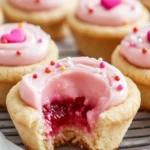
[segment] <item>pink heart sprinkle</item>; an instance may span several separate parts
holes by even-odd
[[[147,39],[150,44],[150,31],[148,31],[147,34]]]
[[[102,0],[100,1],[102,5],[103,6],[107,9],[112,9],[112,8],[117,6],[118,5],[122,3],[122,0]]]
[[[18,28],[15,28],[17,29],[13,29],[9,34],[6,34],[2,35],[1,40],[2,41],[6,40],[8,44],[9,43],[20,43],[25,41],[25,35],[22,29]]]

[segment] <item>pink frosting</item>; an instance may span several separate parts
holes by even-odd
[[[127,23],[133,23],[139,19],[139,18],[142,14],[142,6],[138,0],[122,0],[120,3],[120,0],[80,0],[79,6],[77,12],[77,17],[86,22],[97,25],[108,26],[116,26],[123,25]]]
[[[57,8],[61,6],[64,2],[63,1],[65,0],[9,0],[10,3],[19,8],[22,9],[29,11],[36,11],[49,10]]]
[[[97,60],[93,58],[83,57],[78,57],[76,58],[67,58],[59,60],[55,65],[47,65],[34,71],[34,72],[23,77],[22,81],[20,83],[19,87],[21,99],[28,105],[32,107],[41,111],[43,105],[48,101],[50,101],[56,97],[71,97],[73,100],[77,97],[83,96],[87,97],[85,103],[91,103],[96,104],[96,108],[90,113],[88,115],[89,119],[92,113],[98,112],[102,112],[110,108],[119,104],[124,101],[127,97],[128,93],[127,85],[125,77],[121,73],[121,72],[111,65],[107,63],[100,60]],[[47,74],[44,69],[50,66],[51,72]],[[61,68],[61,66],[65,66],[67,68]]]
[[[145,68],[150,68],[150,24],[148,24],[141,27],[142,28],[137,29],[132,33],[127,36],[121,43],[120,47],[120,51],[121,55],[127,59],[130,63],[138,67]]]
[[[14,23],[15,24],[5,24],[0,26],[0,35],[1,39],[0,48],[0,65],[11,66],[15,66],[28,65],[36,63],[42,60],[46,55],[48,51],[50,43],[50,37],[43,31],[42,31],[40,27],[25,23],[23,23],[23,28],[18,28],[18,24]]]

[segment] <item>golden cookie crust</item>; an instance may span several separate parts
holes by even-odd
[[[4,15],[2,10],[0,6],[0,24],[3,24],[4,22]]]
[[[148,0],[140,0],[143,5],[148,8],[149,11],[150,9],[150,1]]]
[[[141,103],[141,108],[146,110],[150,110],[150,99],[149,101],[150,95],[150,69],[145,69],[139,68],[129,63],[126,59],[121,56],[119,52],[120,48],[120,46],[118,46],[115,50],[112,55],[112,57],[111,61],[113,65],[117,67],[125,76],[127,76],[133,80],[137,85],[141,93],[142,100]]]
[[[64,128],[62,135],[57,137],[49,143],[48,142],[45,137],[45,128],[40,112],[26,105],[20,98],[18,84],[11,89],[7,97],[7,108],[10,115],[25,145],[31,150],[53,150],[53,145],[58,146],[71,140],[73,144],[76,144],[84,146],[92,150],[112,150],[118,148],[123,137],[131,123],[133,118],[137,112],[139,108],[140,104],[140,93],[135,84],[131,80],[127,78],[127,82],[129,90],[129,93],[127,98],[124,102],[119,105],[108,110],[101,114],[100,118],[96,125],[96,130],[93,137],[91,139],[87,136],[80,130],[69,127]]]
[[[31,72],[37,68],[38,67],[44,64],[48,63],[52,60],[57,60],[58,58],[58,50],[54,42],[52,41],[51,41],[48,52],[45,58],[41,61],[35,64],[30,65],[26,66],[18,66],[14,67],[4,66],[0,66],[0,97],[0,106],[5,106],[6,98],[7,95],[9,91],[15,84],[21,80],[24,75]]]
[[[33,12],[29,12],[21,10],[15,7],[8,2],[8,0],[3,0],[2,6],[4,13],[6,17],[9,22],[17,22],[26,21],[33,24],[41,26],[41,28],[51,35],[53,39],[61,39],[65,37],[68,32],[67,28],[66,27],[66,19],[68,15],[68,11],[73,12],[75,9],[77,5],[77,0],[74,0],[72,4],[69,0],[65,0],[66,2],[65,6],[52,11],[47,11],[37,12],[39,11]],[[70,2],[71,4],[71,8],[69,8]]]
[[[139,20],[133,24],[129,24],[122,26],[114,27],[96,26],[98,25],[89,24],[78,19],[75,15],[71,15],[69,19],[68,18],[69,26],[74,36],[78,47],[81,54],[86,55],[90,57],[94,57],[96,58],[103,57],[105,61],[111,62],[110,61],[111,54],[115,48],[126,35],[132,31],[133,27],[141,25],[149,21],[149,13],[147,9],[143,7],[143,13]]]

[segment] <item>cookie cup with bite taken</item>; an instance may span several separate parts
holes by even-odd
[[[54,66],[47,65],[38,69],[30,74],[23,77],[22,81],[12,88],[7,97],[7,105],[8,111],[24,143],[29,150],[52,150],[56,147],[71,141],[72,144],[81,145],[89,149],[96,150],[113,150],[118,148],[124,136],[140,106],[140,94],[135,84],[129,79],[124,77],[117,69],[106,62],[87,57],[73,58],[70,57],[57,61]],[[35,73],[37,75],[37,79],[32,78]],[[52,70],[48,73],[46,72],[47,68]]]

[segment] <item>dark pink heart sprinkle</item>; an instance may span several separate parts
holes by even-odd
[[[122,3],[122,0],[102,0],[100,1],[102,5],[102,6],[106,8],[107,9],[111,9]]]
[[[13,29],[9,34],[6,34],[2,35],[1,40],[2,41],[6,40],[8,44],[9,43],[20,43],[25,41],[25,35],[22,29],[18,28],[15,28],[17,29]]]
[[[148,31],[147,34],[147,39],[150,44],[150,31]]]

